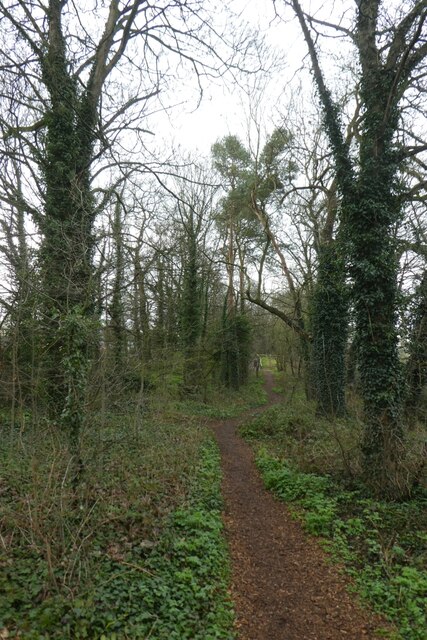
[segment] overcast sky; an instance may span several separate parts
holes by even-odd
[[[235,133],[242,136],[246,134],[245,114],[249,101],[242,88],[228,81],[211,83],[205,88],[202,102],[198,108],[194,111],[194,101],[190,102],[188,107],[172,111],[169,116],[171,126],[170,135],[175,142],[189,149],[209,153],[212,144],[218,139],[230,133]],[[296,60],[300,60],[304,45],[296,25],[285,25],[276,19],[272,0],[233,0],[229,4],[230,8],[244,20],[251,28],[256,29],[264,36],[267,44],[275,49],[277,54],[282,60],[281,73],[271,79],[270,92],[277,99],[291,74],[290,70]],[[271,119],[273,109],[268,109],[267,104],[272,105],[274,101],[266,100],[264,118]],[[242,83],[255,83],[255,78],[242,78]],[[285,73],[285,59],[287,68]]]
[[[285,89],[289,92],[289,84],[293,83],[296,88],[301,81],[307,91],[312,91],[311,76],[307,73],[302,75],[298,72],[307,53],[307,49],[299,27],[290,10],[285,8],[282,0],[277,0],[277,10],[281,12],[281,20],[276,17],[273,0],[231,0],[228,4],[233,11],[252,28],[259,30],[267,45],[273,49],[280,60],[280,68],[271,78],[264,91],[265,95],[260,111],[267,129],[271,130],[279,117],[280,107],[284,102]],[[186,107],[172,110],[161,127],[166,139],[194,151],[198,150],[204,154],[209,154],[211,146],[216,140],[230,133],[245,137],[247,130],[245,114],[249,107],[249,100],[245,92],[236,84],[217,82],[206,85],[201,105],[195,110],[195,101],[191,99]],[[354,0],[342,0],[338,2],[321,0],[305,0],[304,8],[313,15],[327,19],[341,19],[344,14],[351,16],[354,11]],[[341,44],[332,40],[327,43],[333,53],[335,47],[338,53]],[[252,78],[241,79],[243,83],[256,81]]]

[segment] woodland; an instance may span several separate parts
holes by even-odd
[[[264,485],[286,503],[306,534],[319,538],[333,560],[343,566],[364,605],[384,617],[382,638],[426,639],[427,419],[427,146],[426,107],[427,11],[426,0],[322,2],[271,0],[272,23],[297,34],[303,59],[277,101],[271,83],[285,67],[266,31],[257,30],[228,2],[218,4],[201,0],[3,0],[0,13],[0,638],[120,640],[130,638],[209,640],[240,638],[229,592],[231,564],[222,524],[221,457],[213,433],[224,421],[239,419],[239,436],[251,445]],[[187,91],[202,105],[207,87],[214,84],[246,88],[240,126],[212,141],[209,154],[191,151],[161,138],[161,114],[171,122]],[[272,405],[263,382],[271,379],[277,397]],[[263,120],[266,101],[272,117]]]

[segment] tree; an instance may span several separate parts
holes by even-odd
[[[255,297],[247,286],[245,295],[248,300],[281,319],[298,334],[300,341],[300,349],[305,365],[306,396],[311,397],[310,374],[310,336],[304,319],[302,291],[297,284],[288,263],[288,259],[283,248],[283,243],[279,241],[272,227],[271,216],[272,208],[280,212],[281,207],[277,202],[288,187],[295,170],[295,163],[289,158],[288,149],[292,136],[285,127],[277,127],[267,138],[262,148],[259,139],[255,145],[256,151],[252,152],[247,148],[234,136],[229,137],[234,145],[239,151],[239,158],[244,158],[244,164],[239,177],[238,188],[234,188],[232,201],[236,211],[241,212],[237,219],[240,223],[236,228],[236,242],[238,246],[249,239],[256,245],[260,245],[260,238],[264,237],[264,245],[259,256],[259,266],[257,292]],[[263,268],[269,250],[273,250],[277,257],[288,288],[292,309],[287,312],[261,299],[261,285]],[[241,264],[240,271],[246,273],[246,268]]]
[[[228,277],[227,306],[227,314],[234,314],[236,305],[234,280],[236,251],[236,239],[239,223],[242,217],[247,214],[248,206],[246,187],[246,181],[251,162],[249,153],[239,139],[235,136],[229,135],[214,144],[212,150],[214,166],[226,185],[227,193],[222,203],[221,224],[225,228],[228,242],[226,265]]]
[[[3,291],[0,304],[6,312],[1,322],[4,337],[3,346],[4,357],[7,363],[5,370],[11,381],[3,382],[10,388],[6,398],[11,399],[11,424],[15,423],[15,411],[17,406],[24,410],[25,405],[32,404],[37,391],[33,364],[36,354],[34,335],[36,324],[34,316],[37,300],[35,282],[37,277],[34,261],[34,251],[31,250],[26,225],[25,209],[23,205],[22,178],[19,165],[13,161],[3,170],[3,182],[13,183],[19,197],[14,206],[4,207],[4,218],[0,219],[0,229],[1,235],[0,254],[5,260],[0,264],[8,278],[2,287]]]
[[[118,376],[123,375],[126,350],[126,333],[123,298],[125,258],[124,254],[123,237],[122,205],[118,197],[114,207],[114,215],[112,223],[112,235],[115,247],[114,264],[114,273],[113,277],[111,301],[109,308],[109,314],[111,322],[111,327],[113,335],[113,343],[114,365]]]
[[[427,383],[427,270],[424,271],[414,294],[411,332],[409,344],[409,356],[407,364],[408,391],[405,400],[405,410],[409,423],[414,423],[420,408],[420,402],[422,391]]]
[[[361,0],[357,2],[355,31],[334,26],[352,40],[358,52],[360,67],[359,83],[362,121],[359,136],[359,155],[356,167],[342,131],[340,110],[333,100],[319,63],[319,57],[309,24],[316,24],[304,12],[298,0],[292,0],[291,5],[300,23],[309,51],[314,77],[323,109],[325,130],[334,156],[337,184],[341,199],[341,219],[350,261],[357,336],[358,354],[365,414],[365,430],[363,448],[366,477],[376,492],[396,497],[409,488],[402,486],[401,470],[403,429],[402,420],[402,373],[397,351],[398,339],[396,326],[397,288],[396,278],[397,264],[393,230],[401,215],[397,181],[403,155],[396,142],[402,96],[409,90],[412,78],[427,54],[427,46],[423,37],[427,12],[424,2],[410,2],[392,16],[378,0]]]
[[[117,141],[126,147],[124,132],[131,130],[139,146],[147,132],[142,125],[145,105],[165,87],[173,56],[183,68],[192,68],[199,83],[207,68],[209,74],[220,75],[227,69],[236,51],[233,46],[210,27],[200,2],[159,2],[154,6],[142,0],[99,2],[79,7],[64,0],[50,0],[43,4],[36,0],[1,3],[0,14],[4,26],[1,67],[4,89],[1,123],[4,141],[14,138],[19,142],[16,158],[23,163],[26,154],[31,160],[26,164],[38,202],[31,204],[32,193],[27,194],[26,210],[31,212],[41,235],[39,258],[43,298],[40,316],[41,352],[45,354],[45,389],[52,417],[61,420],[70,435],[70,444],[75,460],[79,459],[79,434],[83,423],[87,380],[92,349],[97,338],[95,301],[94,254],[95,246],[94,223],[104,201],[96,199],[93,187],[94,175],[100,171],[100,163]],[[224,56],[217,52],[211,41],[214,36],[223,48]],[[85,23],[79,12],[89,12],[91,19]]]
[[[282,272],[285,278],[293,306],[291,314],[286,314],[273,306],[267,305],[258,298],[252,298],[250,291],[246,292],[249,300],[280,317],[297,332],[300,342],[300,348],[305,367],[305,386],[307,398],[312,396],[312,387],[310,377],[310,337],[307,331],[303,311],[302,292],[296,284],[284,252],[271,226],[268,210],[272,197],[282,195],[285,188],[289,183],[295,171],[295,164],[288,158],[287,151],[292,137],[289,131],[283,127],[277,127],[268,137],[259,156],[255,161],[250,186],[250,200],[252,209],[279,260]]]
[[[207,234],[212,221],[213,199],[216,189],[209,181],[205,171],[194,166],[191,171],[186,171],[185,180],[179,191],[176,206],[181,228],[181,239],[183,251],[183,273],[180,312],[180,330],[184,359],[184,392],[189,395],[200,393],[204,375],[201,354],[201,342],[203,330],[203,288],[202,271],[206,249]],[[207,282],[205,286],[209,287]]]
[[[221,363],[222,379],[226,386],[238,389],[247,379],[250,354],[250,332],[248,323],[243,313],[239,314],[237,309],[234,278],[235,276],[236,246],[239,251],[241,261],[243,258],[242,245],[236,240],[242,220],[250,214],[247,185],[247,180],[250,170],[251,156],[237,137],[230,135],[213,145],[212,150],[214,166],[224,181],[227,189],[222,205],[218,221],[226,233],[227,246],[225,263],[228,276],[227,294],[224,309],[221,342]],[[239,281],[242,283],[242,276],[243,266],[241,262]]]

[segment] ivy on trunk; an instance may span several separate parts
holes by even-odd
[[[313,71],[323,110],[325,128],[334,156],[338,188],[341,196],[341,220],[349,261],[356,326],[356,340],[363,398],[365,427],[363,446],[365,477],[376,493],[396,498],[409,490],[402,480],[403,443],[401,366],[398,356],[398,337],[396,325],[397,295],[397,265],[394,229],[400,218],[397,177],[401,155],[396,150],[395,139],[400,113],[398,102],[410,83],[411,75],[427,54],[427,50],[420,37],[425,17],[425,3],[419,1],[391,31],[386,48],[378,42],[381,0],[361,0],[357,3],[356,30],[354,36],[360,62],[360,92],[362,123],[359,135],[359,161],[356,169],[342,132],[339,109],[332,99],[320,67],[317,50],[304,13],[298,0],[292,0],[291,4],[298,18],[309,50]]]

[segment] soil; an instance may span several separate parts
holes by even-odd
[[[246,417],[216,423],[213,426],[221,452],[223,471],[223,491],[225,502],[224,524],[232,561],[232,578],[231,595],[235,607],[238,640],[354,640],[378,638],[374,629],[387,626],[381,619],[360,606],[355,596],[348,593],[349,581],[339,571],[339,567],[331,565],[317,540],[306,535],[298,522],[292,520],[286,507],[265,489],[254,464],[252,450],[236,433],[238,426]],[[284,400],[272,391],[273,383],[271,372],[264,372],[270,404]]]

